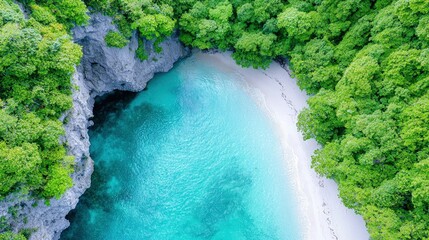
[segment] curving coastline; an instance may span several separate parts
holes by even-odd
[[[68,143],[69,153],[76,157],[76,171],[73,175],[74,186],[66,192],[60,200],[51,200],[50,206],[46,206],[43,201],[28,200],[23,196],[11,196],[0,203],[0,213],[8,216],[14,229],[35,228],[39,230],[31,235],[31,239],[59,239],[61,232],[70,225],[65,218],[69,211],[75,208],[79,198],[90,185],[91,175],[93,171],[93,163],[89,153],[89,145],[88,128],[91,124],[92,111],[95,97],[116,90],[141,91],[146,87],[146,83],[158,72],[165,72],[171,69],[176,61],[188,55],[190,51],[181,45],[175,35],[159,45],[164,49],[160,54],[155,53],[150,43],[146,43],[146,50],[149,55],[148,60],[143,62],[137,59],[134,52],[137,47],[137,35],[133,36],[129,44],[121,49],[107,47],[104,41],[105,34],[110,30],[116,30],[111,18],[98,14],[93,14],[88,26],[78,27],[73,30],[75,42],[83,46],[84,56],[72,79],[73,84],[77,86],[73,93],[73,109],[63,116],[67,122],[65,126],[66,134],[63,141]],[[292,79],[286,77],[277,63],[273,69],[263,71],[251,69],[240,69],[240,73],[248,80],[249,87],[260,92],[259,99],[278,126],[283,139],[292,137],[294,142],[282,142],[285,148],[293,148],[295,154],[292,169],[287,169],[293,173],[299,197],[303,202],[303,223],[306,227],[306,239],[353,239],[350,234],[354,234],[354,239],[367,239],[367,233],[362,221],[356,218],[353,211],[345,208],[337,196],[336,184],[332,181],[321,178],[310,168],[309,161],[311,154],[318,146],[314,141],[304,142],[295,126],[297,113],[305,106],[306,95],[300,91]],[[224,54],[216,53],[213,59],[222,62],[228,66],[236,66],[232,59]],[[8,208],[17,206],[18,216],[14,218],[8,212]],[[293,127],[280,124],[280,119]],[[278,97],[283,101],[283,105],[278,105]],[[262,77],[272,82],[259,81]],[[352,225],[357,223],[358,227]]]
[[[214,65],[219,66],[227,71],[233,71],[240,75],[244,86],[254,98],[261,108],[272,121],[282,145],[284,153],[284,159],[288,166],[285,170],[291,176],[291,180],[299,202],[300,222],[303,229],[304,239],[343,240],[359,240],[370,239],[362,217],[355,214],[353,210],[345,207],[338,196],[337,184],[332,180],[321,177],[310,167],[311,155],[319,146],[315,140],[305,141],[296,126],[298,113],[307,105],[306,101],[308,97],[306,93],[299,89],[295,79],[291,78],[286,66],[282,66],[274,61],[269,68],[265,70],[246,68],[242,68],[235,63],[228,53],[201,54],[197,53],[200,61],[209,61]]]

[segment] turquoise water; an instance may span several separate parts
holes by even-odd
[[[293,191],[290,186],[280,144],[270,120],[257,105],[235,72],[215,66],[206,60],[192,57],[183,61],[168,73],[159,75],[149,83],[147,90],[138,94],[124,93],[108,97],[96,109],[95,126],[90,130],[91,154],[95,163],[95,171],[92,177],[92,187],[83,195],[76,209],[68,216],[72,226],[63,233],[61,239],[93,240],[98,239],[235,239],[301,239],[301,233],[297,218],[296,202]]]

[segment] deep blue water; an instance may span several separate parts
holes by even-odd
[[[216,66],[207,61],[192,57],[183,61],[168,73],[156,76],[149,84],[147,90],[137,94],[129,93],[119,93],[109,96],[99,103],[95,110],[94,127],[90,129],[91,153],[95,163],[95,171],[92,177],[92,186],[82,197],[76,209],[68,216],[72,226],[63,233],[61,239],[95,240],[100,239],[161,239],[301,239],[301,233],[297,218],[295,193],[290,186],[282,150],[271,121],[258,106],[236,73]]]

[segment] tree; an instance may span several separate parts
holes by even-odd
[[[429,94],[426,95],[417,100],[403,111],[401,117],[403,124],[401,132],[401,136],[404,142],[404,145],[409,148],[413,151],[422,151],[428,146],[429,142],[429,130],[427,127],[429,123]]]
[[[401,221],[394,211],[388,208],[378,208],[372,205],[365,206],[363,213],[365,214],[363,216],[367,224],[368,229],[371,233],[371,237],[375,240],[390,239],[401,239],[401,236],[399,232],[400,223]]]
[[[339,68],[333,64],[334,58],[334,45],[325,39],[312,39],[303,46],[299,45],[292,50],[291,55],[291,64],[294,70],[294,74],[298,79],[298,84],[300,88],[305,89],[308,93],[313,94],[322,88],[329,89],[333,89],[340,77]]]
[[[427,45],[429,42],[429,16],[425,16],[420,19],[419,24],[416,29],[417,36],[422,40],[426,42]]]
[[[314,24],[313,20],[316,19],[309,14],[304,12],[299,12],[296,8],[288,8],[278,15],[278,27],[284,29],[288,33],[289,37],[294,38],[298,41],[304,41],[309,40],[314,31],[315,22]]]
[[[40,183],[42,177],[39,171],[35,171],[40,165],[42,160],[41,159],[37,149],[37,145],[33,144],[25,143],[18,147],[8,146],[3,140],[0,144],[0,178],[3,180],[0,188],[0,198],[4,198],[9,192],[18,190],[25,191],[31,190]]]
[[[19,233],[17,234],[10,231],[5,232],[1,233],[0,234],[0,240],[26,240],[25,236]]]
[[[46,7],[50,10],[53,15],[56,16],[57,20],[68,27],[72,27],[74,25],[80,25],[84,24],[88,21],[89,17],[86,13],[87,9],[83,1],[79,0],[34,0],[36,3]]]
[[[319,93],[309,99],[308,102],[309,108],[304,109],[298,116],[298,127],[300,131],[302,131],[305,139],[315,138],[320,144],[325,144],[333,140],[338,138],[343,128],[343,124],[336,117],[336,106],[338,105],[336,97],[334,92],[327,90],[321,90]]]
[[[277,38],[274,34],[264,34],[259,32],[257,33],[250,33],[246,32],[240,38],[235,45],[235,51],[232,56],[237,62],[243,66],[247,67],[252,66],[256,68],[261,67],[265,68],[268,67],[274,55],[273,47],[274,43]]]
[[[113,31],[109,31],[106,35],[105,37],[105,41],[108,46],[111,47],[121,48],[125,47],[128,43],[129,42],[121,33]]]
[[[340,93],[348,96],[359,97],[370,97],[375,90],[375,86],[373,84],[374,80],[380,72],[380,68],[376,60],[368,56],[360,58],[356,58],[349,66],[345,71],[343,76],[341,80],[337,83],[337,89]]]

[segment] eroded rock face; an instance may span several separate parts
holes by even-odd
[[[66,192],[60,200],[51,199],[50,206],[46,206],[43,200],[36,201],[28,200],[26,196],[10,196],[0,203],[0,216],[6,216],[14,230],[25,228],[36,228],[36,232],[32,234],[31,239],[43,240],[50,239],[59,239],[61,232],[70,225],[65,216],[76,207],[79,198],[90,185],[91,175],[93,171],[93,162],[89,154],[89,143],[88,128],[92,123],[88,119],[94,115],[92,111],[95,97],[115,90],[142,91],[156,72],[165,72],[171,69],[176,61],[189,54],[189,50],[183,47],[176,36],[170,37],[160,44],[163,50],[160,54],[155,52],[151,43],[146,41],[145,46],[148,56],[148,60],[142,62],[134,55],[138,45],[137,37],[135,33],[129,44],[121,49],[107,47],[104,41],[104,37],[109,30],[116,30],[111,18],[98,14],[93,14],[89,24],[84,27],[77,27],[73,30],[75,42],[83,46],[84,55],[81,62],[72,78],[72,82],[76,87],[73,93],[73,109],[63,115],[67,122],[65,126],[66,134],[62,140],[67,142],[69,154],[75,155],[76,161],[75,172],[72,176],[74,183],[73,187]]]
[[[115,89],[134,91],[141,91],[146,85],[147,81],[151,79],[154,73],[168,71],[178,59],[186,55],[188,51],[184,49],[177,39],[177,37],[172,37],[160,44],[163,50],[160,54],[155,53],[152,42],[145,42],[145,48],[148,55],[148,60],[142,62],[138,60],[134,53],[138,46],[137,37],[135,33],[128,46],[121,49],[107,47],[104,41],[105,34],[110,30],[116,30],[115,26],[111,24],[111,18],[96,14],[92,16],[90,25],[86,27],[79,27],[74,29],[74,35],[75,41],[83,46],[84,56],[81,63],[83,72],[87,81],[88,88],[91,89],[91,95],[109,92]]]

